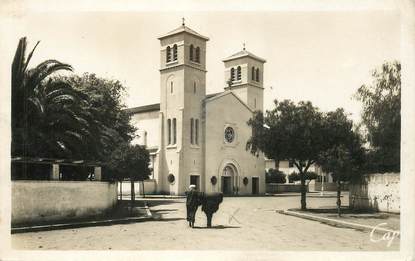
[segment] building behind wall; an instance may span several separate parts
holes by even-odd
[[[208,38],[183,25],[159,38],[160,42],[160,103],[127,109],[132,116],[132,122],[138,129],[138,139],[134,141],[141,145],[146,145],[150,152],[154,172],[153,177],[157,183],[157,192],[182,196],[190,184],[195,184],[200,191],[221,191],[227,194],[265,194],[264,155],[257,157],[246,151],[246,143],[251,135],[251,128],[246,124],[256,110],[263,110],[263,85],[265,60],[244,49],[223,60],[224,64],[224,92],[206,95],[206,66]]]

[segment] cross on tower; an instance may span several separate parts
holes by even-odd
[[[243,42],[243,50],[245,50],[245,42]]]

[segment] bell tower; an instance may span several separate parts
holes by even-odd
[[[183,19],[182,25],[174,30],[158,38],[160,42],[160,127],[160,159],[158,183],[161,191],[174,195],[184,194],[190,184],[195,184],[199,190],[203,189],[203,149],[204,140],[203,139],[204,121],[202,121],[202,102],[206,95],[206,43],[209,39],[186,26]]]
[[[243,50],[222,60],[225,66],[225,90],[233,92],[253,110],[263,110],[263,101],[264,65],[266,60],[255,55],[247,51],[244,43]]]

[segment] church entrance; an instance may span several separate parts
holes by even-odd
[[[228,195],[236,194],[238,189],[237,180],[237,172],[234,166],[230,165],[227,165],[224,169],[221,178],[221,190],[223,194]]]
[[[259,178],[257,177],[252,177],[252,194],[254,194],[254,195],[259,193]]]
[[[197,175],[191,175],[190,178],[190,183],[191,185],[195,185],[197,190],[201,191],[200,190],[200,177]]]
[[[232,194],[232,182],[231,177],[228,177],[222,176],[222,193],[225,194]]]

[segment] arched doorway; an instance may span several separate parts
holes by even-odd
[[[221,189],[222,193],[226,195],[237,194],[238,189],[238,185],[237,183],[238,179],[238,175],[237,170],[232,164],[229,164],[224,167],[221,177]]]

